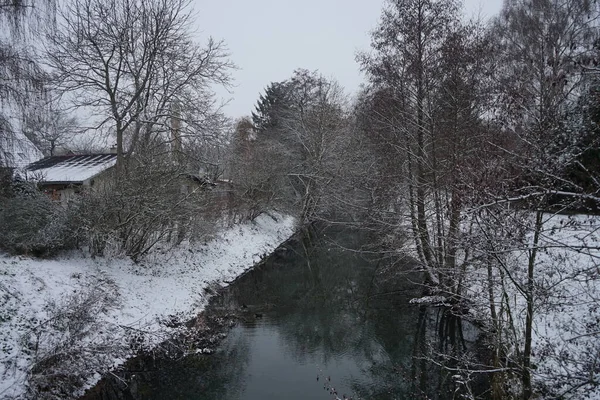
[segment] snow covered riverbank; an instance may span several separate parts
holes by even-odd
[[[554,398],[600,400],[600,370],[598,362],[600,358],[600,247],[600,217],[589,215],[563,215],[547,213],[543,215],[533,268],[533,279],[532,366],[531,373],[537,398]],[[501,351],[519,361],[519,352],[523,351],[527,309],[526,294],[529,263],[533,248],[533,232],[525,230],[521,246],[498,248],[494,249],[504,262],[504,267],[495,271],[491,279],[484,265],[476,265],[471,272],[466,297],[470,299],[477,319],[492,322],[489,307],[489,280],[493,279],[493,290],[498,321],[503,321],[506,332],[506,347]],[[499,276],[499,270],[504,271],[504,276]],[[533,214],[524,217],[534,218]]]
[[[233,226],[203,245],[180,247],[174,250],[156,251],[137,265],[126,259],[90,259],[75,254],[52,260],[46,260],[0,255],[0,398],[27,398],[27,386],[33,376],[41,375],[43,379],[52,380],[45,375],[45,364],[56,366],[67,359],[70,370],[61,373],[82,372],[74,386],[87,386],[100,379],[100,373],[119,364],[141,346],[150,347],[167,339],[175,330],[169,322],[175,318],[180,321],[190,319],[203,309],[209,296],[204,290],[213,284],[227,282],[252,266],[293,234],[294,221],[291,217],[262,215],[253,222]]]

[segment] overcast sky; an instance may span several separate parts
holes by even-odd
[[[233,73],[235,84],[231,94],[219,89],[218,95],[231,99],[225,110],[232,118],[250,114],[259,95],[270,82],[288,79],[296,68],[302,68],[320,71],[324,76],[336,78],[348,93],[353,94],[364,80],[354,59],[357,50],[368,50],[370,42],[369,32],[376,27],[384,0],[202,0],[194,0],[194,9],[197,16],[197,27],[203,37],[211,36],[225,41],[230,51],[232,61],[240,68]],[[501,9],[502,0],[465,0],[465,11],[468,15],[480,13],[487,17],[495,14]]]

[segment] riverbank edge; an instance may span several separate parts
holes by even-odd
[[[239,310],[216,310],[211,307],[213,300],[224,293],[230,286],[235,284],[249,274],[265,266],[276,257],[285,252],[305,235],[305,229],[297,229],[284,241],[258,262],[249,267],[230,281],[223,282],[224,284],[210,294],[206,307],[193,318],[184,323],[185,331],[174,336],[149,351],[141,351],[130,357],[116,369],[106,373],[98,382],[86,390],[77,400],[96,400],[105,398],[105,391],[110,391],[110,387],[115,387],[125,391],[131,380],[135,379],[137,368],[136,361],[143,359],[158,363],[162,360],[182,359],[180,358],[199,354],[211,356],[227,337],[229,332],[239,321],[240,315]],[[186,353],[182,351],[185,347]]]
[[[155,339],[160,336],[161,341],[151,340],[142,344],[139,348],[124,354],[112,357],[112,365],[99,373],[99,368],[93,368],[94,372],[93,376],[88,376],[84,386],[64,397],[65,392],[63,387],[58,392],[52,388],[42,388],[50,396],[42,398],[78,398],[88,389],[95,386],[101,379],[103,375],[109,374],[124,363],[140,354],[156,351],[160,351],[161,345],[168,343],[175,344],[179,336],[188,335],[200,326],[199,322],[203,319],[205,307],[223,284],[228,285],[236,281],[238,277],[247,273],[265,262],[267,258],[295,237],[297,233],[295,226],[295,220],[291,217],[274,213],[269,213],[261,217],[274,220],[277,234],[267,242],[259,240],[256,246],[244,249],[243,256],[239,257],[238,265],[232,267],[231,262],[227,271],[218,271],[219,279],[204,279],[200,288],[201,305],[189,298],[189,303],[193,302],[196,309],[193,313],[193,318],[186,317],[186,313],[175,315],[156,315],[163,318],[159,323],[162,329],[159,336],[158,331],[150,332]],[[8,386],[6,378],[9,369],[4,365],[1,375],[5,383],[0,392],[1,396],[8,399],[24,399],[29,398],[27,378],[31,376],[31,366],[21,373],[20,377],[12,376],[12,381]],[[123,259],[74,259],[69,260],[84,264],[88,266],[93,264],[96,271],[105,272],[102,268],[123,268],[123,264],[128,264],[128,267],[139,266]],[[39,260],[22,257],[11,257],[4,255],[0,255],[0,264],[11,264],[18,267],[22,264],[48,264],[65,262],[65,259],[45,260]],[[225,230],[224,234],[210,243],[217,241],[220,246],[224,243],[230,244],[236,241],[226,237],[228,233],[239,230],[239,237],[248,233],[243,230],[246,226],[250,226],[257,231],[257,236],[261,235],[260,229],[255,227],[256,221],[243,224],[237,224]],[[2,291],[8,292],[10,288],[3,284],[2,279],[11,273],[2,268],[0,275],[0,282]],[[162,278],[151,276],[157,272],[153,270],[143,277],[154,282]],[[227,255],[217,251],[217,255],[222,264],[226,264],[228,259]],[[115,333],[107,339],[121,342],[124,338]],[[16,362],[9,360],[9,365],[14,371],[20,369]],[[141,267],[145,268],[149,267],[158,260],[152,260]],[[187,248],[182,248],[179,253],[193,252],[194,250]],[[3,363],[10,357],[0,353]],[[136,339],[141,342],[146,342],[146,338],[142,338],[143,334]],[[206,348],[198,347],[198,351],[205,352]],[[20,348],[18,356],[23,356]],[[17,293],[16,298],[24,293]],[[78,274],[77,279],[83,279]],[[0,323],[7,322],[0,319]],[[233,243],[234,247],[239,244]]]

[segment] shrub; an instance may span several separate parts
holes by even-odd
[[[117,307],[118,289],[114,281],[100,276],[93,277],[89,280],[80,282],[80,287],[57,302],[48,300],[45,304],[47,318],[26,332],[22,340],[22,351],[29,356],[30,361],[28,383],[29,398],[48,400],[71,398],[73,393],[81,392],[92,375],[98,371],[107,371],[116,358],[125,356],[128,352],[127,346],[114,338],[113,334],[107,334],[106,324],[100,316]]]
[[[126,177],[119,180],[112,180],[104,185],[87,192],[81,197],[76,211],[71,222],[79,243],[87,245],[93,255],[102,255],[111,250],[123,253],[136,261],[143,257],[157,244],[177,244],[185,240],[202,240],[205,235],[213,232],[224,210],[215,206],[215,192],[189,180],[178,167],[168,163],[160,163],[155,160],[150,164],[129,163]]]
[[[13,184],[12,192],[9,197],[0,198],[0,245],[0,249],[12,254],[29,254],[41,257],[50,256],[63,249],[72,247],[74,244],[72,235],[68,227],[69,212],[66,208],[53,201],[37,189],[34,184],[26,182],[18,182]]]

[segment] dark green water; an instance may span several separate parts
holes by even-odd
[[[139,363],[145,367],[131,373],[127,387],[117,382],[100,391],[95,399],[190,399],[205,400],[332,399],[345,397],[356,399],[452,399],[465,392],[456,373],[444,371],[428,360],[440,352],[461,353],[474,348],[475,331],[456,319],[441,318],[443,311],[410,305],[408,300],[420,294],[419,275],[411,271],[410,259],[392,264],[375,256],[345,250],[341,247],[356,248],[360,243],[360,235],[337,232],[333,238],[318,234],[316,239],[293,243],[273,256],[263,265],[239,279],[213,300],[207,311],[216,314],[236,309],[241,318],[214,354],[187,357],[179,361],[153,360]],[[485,387],[485,382],[475,382],[475,387]]]

